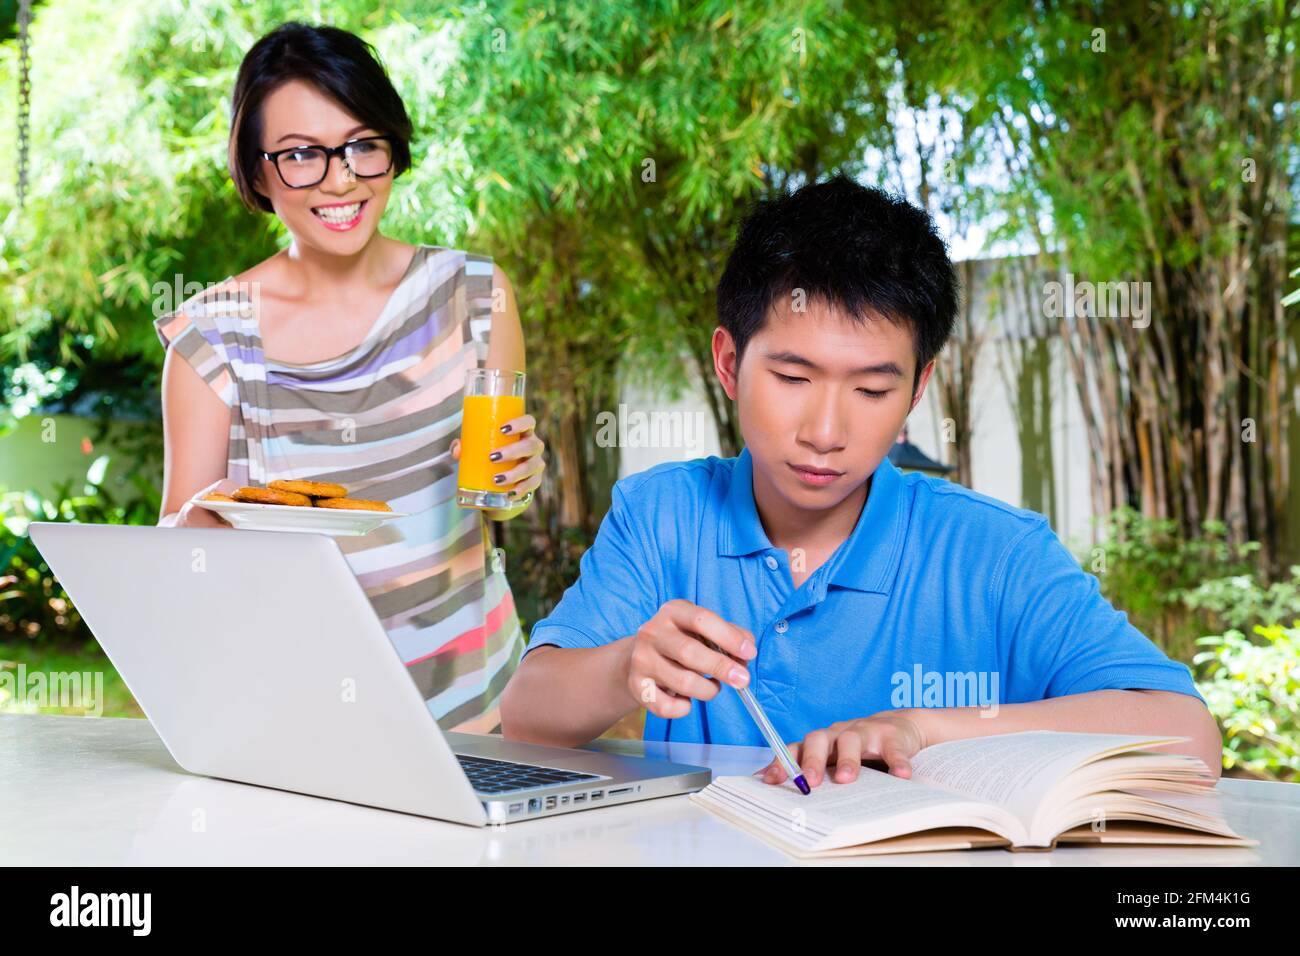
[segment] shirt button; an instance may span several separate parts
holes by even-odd
[[[775,624],[775,631],[780,634],[786,633],[788,629],[788,623],[786,619],[780,619]]]
[[[769,569],[774,570],[778,568],[778,562],[774,556],[768,555],[765,559],[765,563]]]

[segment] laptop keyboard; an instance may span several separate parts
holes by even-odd
[[[567,770],[530,765],[473,756],[456,755],[475,792],[497,794],[587,780],[600,779],[597,775]]]

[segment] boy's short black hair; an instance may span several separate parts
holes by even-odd
[[[718,322],[734,339],[739,360],[749,339],[761,329],[776,299],[802,289],[807,302],[817,299],[841,309],[858,322],[867,320],[867,309],[912,329],[917,364],[914,391],[922,369],[939,351],[953,332],[957,303],[957,280],[944,243],[927,213],[900,198],[861,185],[841,174],[823,182],[806,185],[790,194],[759,202],[742,223],[716,292]]]
[[[338,28],[291,21],[284,23],[258,40],[249,50],[241,63],[232,97],[228,161],[229,172],[243,202],[250,210],[274,211],[270,201],[253,187],[262,149],[262,102],[281,84],[296,79],[311,83],[366,125],[393,138],[393,178],[410,168],[412,125],[404,105],[372,47],[356,35]]]

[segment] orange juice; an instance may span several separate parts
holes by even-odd
[[[458,486],[462,489],[485,491],[498,491],[510,488],[509,483],[498,485],[493,482],[492,476],[517,466],[518,461],[510,460],[493,462],[489,460],[489,453],[513,443],[520,437],[516,434],[501,434],[500,425],[525,414],[523,395],[468,395],[464,398],[458,480]]]

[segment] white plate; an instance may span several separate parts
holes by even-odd
[[[219,514],[235,528],[257,530],[322,533],[337,536],[360,536],[368,533],[387,521],[396,518],[405,517],[409,514],[395,511],[385,512],[205,500],[196,497],[192,500],[194,504]]]

